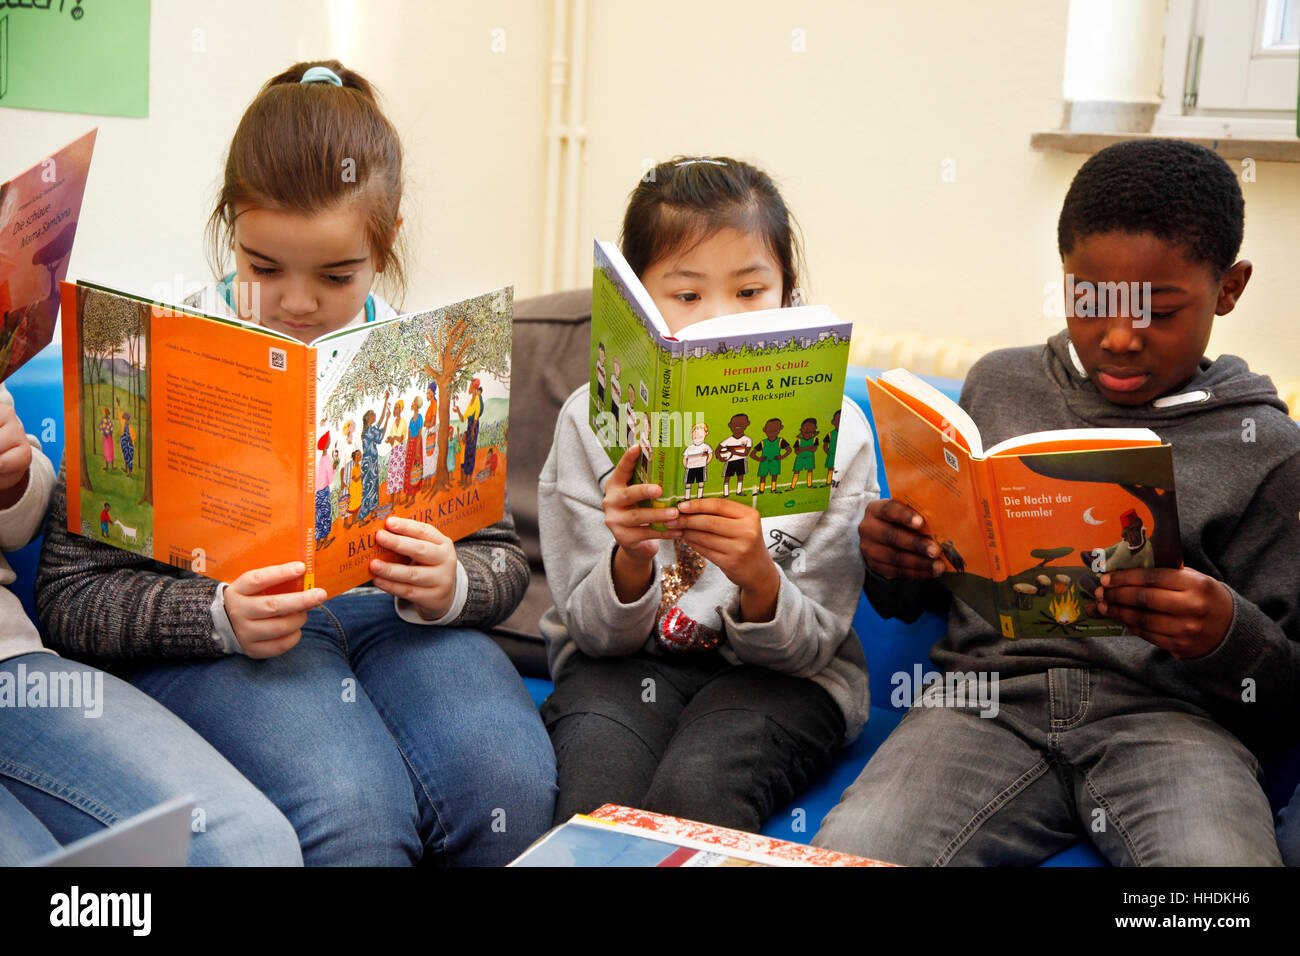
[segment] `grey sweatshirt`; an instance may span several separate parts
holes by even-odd
[[[1112,405],[1085,376],[1064,330],[1043,346],[996,351],[979,361],[967,376],[960,403],[977,423],[986,446],[1035,430],[1080,427],[1149,427],[1173,448],[1182,553],[1185,565],[1224,582],[1233,596],[1234,614],[1227,636],[1214,652],[1195,660],[1179,660],[1139,637],[1004,640],[975,612],[935,582],[907,583],[868,576],[866,592],[880,613],[912,620],[921,610],[951,606],[948,633],[932,650],[934,664],[949,670],[984,670],[1010,677],[1058,667],[1096,667],[1123,674],[1163,694],[1196,705],[1262,755],[1276,751],[1300,739],[1300,432],[1267,377],[1255,374],[1235,355],[1201,361],[1199,371],[1180,392],[1135,408]]]
[[[840,481],[825,512],[762,519],[762,527],[782,579],[774,619],[766,623],[740,622],[739,590],[710,562],[679,604],[695,620],[722,633],[720,652],[728,662],[758,665],[815,681],[833,697],[845,717],[847,743],[857,736],[868,717],[869,697],[865,659],[851,622],[861,591],[864,567],[857,549],[856,528],[867,502],[878,495],[873,446],[863,413],[851,400],[843,403],[836,458]],[[653,634],[660,597],[660,571],[675,561],[672,541],[661,541],[651,584],[643,596],[629,605],[618,601],[611,574],[615,543],[605,523],[601,505],[604,483],[614,469],[588,422],[589,390],[585,385],[568,398],[558,417],[554,441],[539,480],[539,527],[542,553],[555,606],[543,615],[539,627],[547,641],[552,678],[562,680],[566,663],[579,651],[593,657],[660,653]]]

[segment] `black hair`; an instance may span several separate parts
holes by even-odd
[[[689,249],[719,230],[730,228],[760,236],[781,268],[782,306],[791,306],[804,256],[798,226],[769,175],[748,163],[725,157],[678,157],[648,170],[630,194],[619,243],[625,259],[638,277],[666,255]]]
[[[1183,248],[1190,259],[1210,265],[1219,278],[1235,263],[1243,237],[1244,202],[1236,174],[1218,154],[1203,146],[1181,140],[1153,138],[1117,142],[1089,158],[1078,170],[1065,197],[1058,224],[1058,249],[1063,259],[1080,239],[1107,232],[1147,233]]]
[[[767,424],[774,422],[776,422],[783,425],[783,421],[777,417],[773,417],[765,422],[763,428],[765,429]]]
[[[729,425],[731,421],[734,421],[738,417],[745,417],[748,422],[749,416],[743,412],[735,412],[729,420]]]
[[[818,423],[815,417],[810,416],[810,417],[805,418],[801,424],[806,424],[811,422],[815,425]]]

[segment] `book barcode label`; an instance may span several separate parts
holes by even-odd
[[[945,462],[955,471],[960,471],[957,457],[949,450],[945,448],[943,451]]]
[[[272,347],[269,351],[269,360],[270,368],[274,370],[283,371],[287,369],[287,354],[285,350]]]

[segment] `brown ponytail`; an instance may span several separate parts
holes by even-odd
[[[365,202],[367,243],[385,283],[400,298],[405,286],[404,246],[397,229],[403,185],[401,145],[395,129],[380,110],[375,91],[367,80],[333,60],[298,63],[268,81],[243,115],[228,151],[223,185],[206,229],[210,261],[217,275],[223,274],[225,257],[231,246],[237,204],[309,215],[349,202]],[[300,83],[303,74],[313,66],[328,67],[342,80],[342,88],[326,82]]]

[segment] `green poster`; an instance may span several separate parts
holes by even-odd
[[[6,107],[134,117],[148,116],[150,0],[0,0],[0,107]]]

